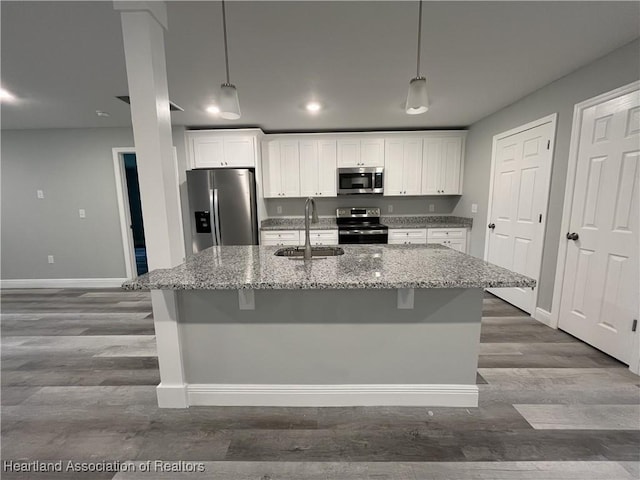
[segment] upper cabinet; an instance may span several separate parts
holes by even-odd
[[[462,193],[462,157],[464,136],[462,135],[442,137],[435,136],[424,138],[422,157],[422,180],[421,191],[422,195],[458,195]]]
[[[299,142],[296,140],[289,140],[283,141],[277,140],[274,140],[263,143],[262,167],[263,191],[264,198],[300,197],[300,153]]]
[[[336,173],[337,155],[337,148],[335,140],[302,140],[299,142],[300,160],[300,193],[302,197],[311,196],[316,196],[329,197],[337,195],[337,177]]]
[[[337,167],[381,167],[385,165],[384,152],[384,138],[367,138],[356,138],[342,139],[337,141]]]
[[[412,195],[421,195],[422,161],[422,154],[423,142],[421,138],[387,138],[385,144],[384,196]]]
[[[191,168],[224,168],[237,167],[255,168],[257,153],[257,135],[249,131],[186,131],[186,140],[190,164]]]

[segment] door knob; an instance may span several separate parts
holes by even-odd
[[[495,223],[490,223],[488,226],[488,228],[493,229],[491,230],[495,229]]]
[[[576,232],[572,233],[567,233],[566,238],[569,240],[577,241],[579,238],[579,237],[578,233],[574,233]]]

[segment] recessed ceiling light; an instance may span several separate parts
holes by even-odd
[[[0,101],[12,101],[16,99],[16,97],[12,94],[6,90],[2,88],[0,88]]]
[[[320,103],[316,102],[310,102],[306,104],[306,110],[312,113],[316,113],[321,110],[322,107]]]
[[[211,105],[206,108],[206,111],[211,114],[216,114],[220,113],[220,108],[216,105]]]
[[[95,112],[98,117],[110,117],[110,114],[107,112],[99,110],[96,110]]]

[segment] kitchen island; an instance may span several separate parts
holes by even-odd
[[[186,263],[171,269],[156,270],[123,285],[127,289],[151,289],[161,380],[157,390],[159,406],[176,408],[198,405],[321,406],[368,405],[477,406],[476,372],[479,346],[483,289],[489,287],[533,287],[536,281],[440,245],[344,245],[344,255],[301,260],[275,256],[276,247],[255,246],[213,247],[191,257]]]

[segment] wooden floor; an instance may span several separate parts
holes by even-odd
[[[515,308],[488,294],[485,299],[478,376],[480,403],[479,408],[235,408],[197,407],[181,410],[156,408],[155,388],[159,380],[149,293],[114,290],[5,290],[1,294],[2,325],[2,461],[103,461],[154,460],[203,462],[204,474],[122,472],[118,473],[2,473],[2,479],[103,479],[132,480],[141,478],[290,480],[311,479],[457,479],[640,479],[640,378],[630,373],[627,367],[572,337],[534,321]]]

